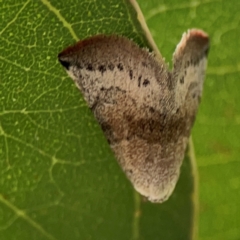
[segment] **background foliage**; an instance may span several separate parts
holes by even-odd
[[[185,160],[182,169],[182,175],[176,190],[168,202],[158,205],[146,202],[136,194],[116,162],[105,140],[101,131],[73,83],[67,76],[57,61],[57,54],[65,47],[83,38],[100,33],[118,33],[133,39],[141,46],[149,46],[137,20],[137,16],[130,4],[124,1],[113,0],[81,1],[33,0],[17,1],[0,1],[0,50],[0,100],[0,239],[131,239],[189,239],[196,223],[192,216],[194,204],[192,198],[193,185],[189,160]],[[208,71],[205,83],[204,95],[193,133],[200,178],[200,205],[199,240],[240,239],[240,211],[238,206],[240,181],[239,168],[240,111],[239,106],[240,99],[238,75],[240,69],[238,59],[240,53],[239,44],[239,12],[240,6],[237,0],[207,1],[145,1],[141,0],[139,3],[154,39],[166,61],[170,63],[172,54],[183,32],[192,27],[202,28],[211,36],[211,46]]]

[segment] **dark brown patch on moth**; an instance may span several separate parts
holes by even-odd
[[[93,71],[94,70],[92,64],[90,63],[86,65],[88,66],[85,68],[89,71]]]
[[[150,81],[148,79],[144,79],[143,84],[144,88],[145,87],[150,84]]]
[[[180,83],[183,84],[184,83],[184,79],[183,75],[180,79]]]
[[[122,63],[119,63],[117,66],[117,67],[121,72],[123,69],[123,67]]]
[[[126,93],[126,90],[124,90],[119,87],[115,87],[116,90],[122,93]]]
[[[141,80],[142,76],[140,75],[138,78],[138,87],[142,86],[141,85]]]
[[[129,76],[132,81],[133,75],[133,71],[131,70],[129,70]]]
[[[154,113],[155,111],[153,107],[150,107],[149,110],[151,113]]]
[[[106,66],[102,65],[101,64],[98,68],[99,71],[103,74],[106,70]]]
[[[128,128],[128,138],[131,140],[133,136],[135,136],[145,141],[149,144],[160,144],[163,146],[167,146],[171,142],[178,142],[179,138],[188,134],[190,132],[184,132],[186,128],[185,126],[186,122],[183,113],[174,115],[170,118],[164,114],[161,114],[157,111],[153,112],[151,118],[140,119],[135,116],[140,116],[138,112],[143,112],[143,109],[136,109],[136,111],[132,113],[134,115],[129,115],[122,119],[121,126],[122,124],[123,128],[120,132],[127,128]],[[119,128],[119,123],[116,122],[113,127],[113,131],[118,132],[117,128]],[[118,136],[121,134],[117,134]]]

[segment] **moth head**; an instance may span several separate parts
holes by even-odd
[[[70,77],[75,81],[77,81],[78,78],[79,80],[80,68],[78,66],[78,60],[76,54],[71,54],[71,51],[70,53],[65,50],[58,55],[58,59],[61,64],[64,68]]]
[[[83,69],[85,69],[89,71],[94,71],[93,66],[97,59],[102,56],[102,52],[105,52],[105,50],[101,49],[105,42],[105,46],[106,44],[106,37],[103,35],[96,35],[96,36],[82,40],[81,40],[74,45],[67,48],[58,54],[58,59],[61,64],[65,69],[70,76],[72,78],[75,80],[81,78],[81,73]]]
[[[59,61],[61,64],[66,70],[66,71],[70,71],[69,70],[71,66],[71,59],[67,58],[63,56],[63,58],[59,53],[58,57]]]

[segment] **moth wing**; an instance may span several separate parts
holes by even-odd
[[[207,56],[209,48],[209,40],[208,35],[204,32],[200,30],[193,29],[185,33],[184,33],[180,42],[177,47],[173,56],[173,70],[172,75],[175,87],[174,91],[175,93],[174,99],[175,103],[175,110],[178,110],[180,108],[185,108],[189,117],[194,118],[198,108],[202,93],[204,78],[205,73],[207,64]]]
[[[203,78],[206,65],[206,52],[208,48],[208,38],[201,30],[192,30],[184,35],[174,54],[174,70],[170,74],[162,61],[158,61],[149,51],[140,48],[133,42],[123,37],[99,35],[79,42],[74,46],[68,48],[59,54],[59,60],[81,91],[85,99],[95,115],[105,134],[121,166],[136,189],[151,201],[156,202],[162,202],[168,199],[174,189],[179,176],[180,168],[190,131],[202,91]]]
[[[172,94],[170,80],[170,75],[165,65],[145,49],[142,49],[133,42],[126,38],[114,35],[110,36],[98,35],[79,42],[75,45],[64,50],[58,56],[59,60],[82,93],[89,106],[92,110],[103,130],[121,166],[135,188],[137,190],[152,201],[164,201],[172,192],[178,177],[179,169],[175,172],[175,166],[173,156],[170,161],[166,157],[168,151],[163,144],[168,133],[164,130],[164,126],[167,122],[166,114],[173,108],[170,99]],[[169,152],[172,150],[171,146]]]
[[[169,90],[167,81],[162,80],[166,79],[168,74],[166,66],[157,61],[154,56],[145,49],[141,49],[137,44],[127,38],[115,35],[108,36],[104,35],[97,35],[79,42],[75,45],[67,48],[58,55],[59,60],[82,93],[90,108],[96,105],[96,103],[109,101],[113,102],[118,100],[118,90],[125,91],[126,95],[136,101],[140,105],[144,104],[159,108],[159,100],[168,101],[161,96],[169,96]],[[107,91],[109,96],[104,95]],[[160,78],[161,82],[157,81]]]

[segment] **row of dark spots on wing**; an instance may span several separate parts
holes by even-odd
[[[95,69],[91,63],[88,63],[86,66],[86,70],[90,71],[94,71],[98,70],[99,71],[103,74],[104,72],[108,70],[113,71],[115,67],[114,64],[112,63],[107,64],[109,65],[100,65],[96,68]],[[119,71],[123,71],[124,69],[123,65],[122,63],[118,63],[116,67],[117,67]]]
[[[140,88],[142,83],[142,86],[147,87],[150,83],[150,82],[148,79],[144,79],[142,82],[142,76],[141,74],[138,78],[138,88],[139,86]]]
[[[91,63],[88,63],[86,67],[86,70],[90,71],[94,71],[97,70],[101,72],[102,74],[109,69],[111,71],[113,71],[115,67],[112,63],[108,64],[107,68],[106,65],[99,65],[96,70]],[[142,86],[147,87],[150,83],[151,82],[147,79],[145,79],[142,81],[142,76],[141,74],[138,78],[138,87],[141,87],[141,82],[142,84]],[[117,63],[117,69],[118,67],[119,71],[123,71],[124,69],[123,65],[121,64],[123,63],[119,63],[118,65]],[[131,81],[134,77],[133,74],[133,70],[131,69],[129,71],[129,75]]]
[[[117,66],[117,67],[120,71],[124,71],[122,70],[124,69],[122,63],[119,63]]]
[[[206,57],[206,56],[208,53],[208,48],[203,54],[194,60],[191,57],[191,59],[186,61],[184,68],[185,68],[184,74],[185,75],[181,77],[179,81],[180,81],[181,84],[184,84],[184,79],[185,81],[184,77],[186,76],[186,70],[189,66],[193,66],[195,67],[199,66],[199,62],[200,62],[202,58]]]
[[[141,82],[142,84],[145,88],[149,83],[150,85],[150,81],[148,79],[144,79],[143,82],[143,84],[142,81],[142,76],[141,74],[138,78],[138,87],[141,87]],[[133,74],[133,70],[129,70],[129,75],[131,81],[134,77]]]
[[[100,65],[96,68],[90,63],[89,62],[86,66],[86,70],[91,71],[95,71],[97,70],[102,73],[102,75],[108,70],[113,71],[115,67],[112,63],[111,63],[106,66],[107,65]]]
[[[186,61],[184,68],[185,68],[184,73],[184,75],[180,78],[179,82],[180,80],[180,84],[184,84],[186,75],[187,73],[187,69],[189,66],[193,66],[195,67],[199,65],[200,58],[199,58],[194,61],[193,59],[189,60]]]
[[[185,78],[187,74],[187,67],[189,67],[189,63],[190,61],[187,61],[187,63],[185,65],[184,75],[181,77],[179,81],[180,81],[180,84],[184,84],[185,81]],[[188,66],[186,67],[186,66]]]
[[[118,92],[125,93],[126,93],[126,90],[124,90],[119,87],[116,87],[112,86],[108,88],[101,87],[100,90],[101,91],[107,91],[105,92],[109,91],[113,91],[114,90]]]
[[[145,87],[150,84],[150,81],[148,79],[144,79],[143,84],[144,88]]]
[[[189,67],[191,65],[195,66],[194,67],[198,66],[200,61],[204,58],[206,58],[208,54],[209,48],[208,48],[203,52],[202,53],[202,54],[194,59],[192,57],[190,60],[186,61],[185,66],[185,68]]]
[[[88,63],[86,69],[89,71],[94,71],[94,69],[92,65],[92,64],[89,63],[89,65]]]
[[[107,70],[105,65],[100,65],[98,68],[98,69],[102,74]]]
[[[107,66],[105,65],[100,65],[96,68],[95,69],[91,63],[88,63],[86,66],[86,70],[91,71],[95,71],[97,70],[101,72],[102,73],[103,73],[109,69],[111,71],[113,71],[115,67],[112,63],[108,64]]]
[[[202,55],[195,59],[195,60],[191,58],[190,60],[187,60],[185,64],[185,68],[188,68],[190,66],[194,66],[194,67],[198,66],[200,61],[201,61],[203,57],[206,57],[204,53],[203,55]]]
[[[180,80],[180,84],[184,84],[186,75],[187,73],[187,69],[189,66],[190,61],[187,61],[184,67],[185,67],[184,74],[180,79],[179,82]]]
[[[198,89],[198,87],[199,83],[197,82],[193,82],[189,85],[188,90],[188,92],[194,92],[192,93],[192,97],[194,100],[197,96],[199,98],[197,99],[200,103],[201,98],[199,94],[196,93],[196,89]]]

